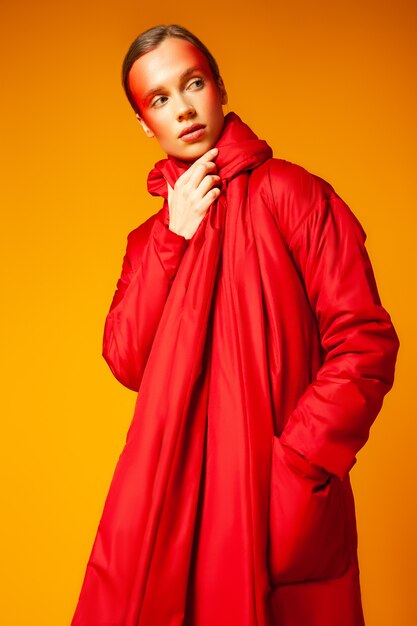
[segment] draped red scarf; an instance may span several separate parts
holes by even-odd
[[[254,294],[260,298],[259,269],[250,222],[245,211],[249,172],[272,156],[272,150],[265,141],[260,140],[235,113],[226,114],[222,135],[217,144],[219,152],[215,160],[222,190],[218,200],[211,205],[189,243],[171,287],[140,385],[135,411],[110,487],[90,557],[72,626],[182,626],[186,612],[187,590],[193,541],[197,532],[196,515],[204,456],[211,346],[211,306],[223,254],[228,255],[229,266],[233,268],[233,238],[240,238],[239,245],[245,246]],[[250,368],[256,349],[256,333],[262,333],[262,307],[255,306],[250,313],[246,303],[237,302],[231,274],[228,279],[235,318],[228,331],[231,343],[240,347],[241,371],[230,371],[230,382],[242,390],[245,386],[245,376],[257,377],[258,373]],[[248,423],[256,417],[257,440],[250,443],[250,454],[258,458],[269,459],[273,425],[263,401],[252,394],[245,399]],[[172,185],[190,165],[169,156],[155,165],[148,178],[149,193],[167,198],[167,181]],[[231,206],[239,217],[227,248],[223,246],[226,215]],[[267,498],[253,489],[251,506],[266,523]],[[269,465],[265,462],[260,469],[253,463],[251,480],[267,486],[269,478]],[[257,626],[264,626],[264,594],[257,597]],[[265,591],[268,585],[264,563],[258,567]],[[252,549],[265,556],[265,545],[261,544]],[[169,220],[168,206],[165,201],[163,216],[165,223]],[[253,535],[265,538],[265,529],[260,533]]]

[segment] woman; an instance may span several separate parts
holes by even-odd
[[[273,157],[271,149],[234,113],[222,114],[228,97],[215,60],[201,42],[186,29],[173,25],[152,28],[135,39],[124,60],[123,78],[126,94],[146,135],[155,138],[167,154],[148,175],[148,191],[163,198],[163,207],[129,235],[121,276],[105,324],[103,355],[117,379],[138,394],[135,412],[111,483],[71,626],[360,626],[364,624],[360,593],[355,512],[349,473],[393,382],[399,341],[389,315],[381,304],[365,244],[366,235],[356,217],[328,183],[299,166]]]

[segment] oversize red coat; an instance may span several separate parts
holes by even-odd
[[[387,310],[382,307],[365,243],[366,234],[356,217],[328,183],[295,164],[272,157],[272,150],[234,113],[228,113],[218,145],[217,163],[222,192],[189,241],[168,229],[167,180],[172,186],[189,165],[170,157],[156,164],[148,179],[149,192],[164,197],[163,208],[130,233],[120,279],[105,324],[103,354],[117,380],[138,393],[135,412],[114,473],[87,567],[72,626],[363,626],[354,501],[348,474],[393,383],[399,340]]]

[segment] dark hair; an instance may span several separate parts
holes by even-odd
[[[128,79],[129,72],[134,62],[140,57],[156,48],[168,37],[174,37],[187,40],[203,52],[207,59],[211,68],[215,80],[220,80],[220,73],[218,65],[215,59],[207,48],[197,37],[184,27],[176,24],[169,25],[159,25],[151,28],[141,33],[131,44],[123,62],[122,69],[122,84],[128,99],[132,107],[136,113],[141,114],[130,89]]]

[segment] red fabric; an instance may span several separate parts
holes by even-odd
[[[357,219],[328,183],[292,163],[273,158],[270,150],[235,113],[228,113],[219,143],[218,170],[222,183],[222,195],[210,208],[190,241],[170,231],[166,180],[173,184],[188,165],[170,157],[158,163],[148,177],[149,192],[165,198],[163,207],[129,235],[121,276],[105,325],[103,354],[117,379],[138,393],[135,411],[109,490],[71,626],[362,626],[355,512],[349,473],[392,384],[399,341],[387,311],[382,307],[364,242],[366,236]]]

